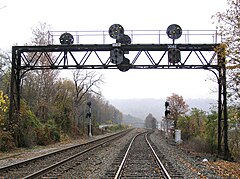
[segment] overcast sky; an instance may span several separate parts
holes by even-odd
[[[223,12],[226,8],[226,0],[203,0],[199,1],[189,0],[150,0],[146,1],[138,0],[123,0],[119,1],[107,0],[70,0],[66,1],[58,0],[43,0],[39,1],[29,0],[0,0],[0,7],[7,6],[0,10],[1,29],[0,30],[0,48],[6,50],[10,50],[13,44],[21,45],[30,42],[32,28],[35,28],[40,21],[49,24],[52,30],[59,30],[64,31],[75,30],[107,30],[113,24],[117,23],[122,25],[125,30],[165,30],[171,24],[179,24],[183,30],[215,30],[215,26],[211,17],[218,11]],[[102,85],[102,90],[103,94],[106,99],[120,98],[165,98],[173,93],[181,95],[185,98],[213,98],[217,99],[217,93],[211,92],[217,89],[217,84],[208,79],[213,77],[212,72],[201,70],[130,70],[124,73],[117,70],[101,70],[97,71],[104,74],[106,83]]]

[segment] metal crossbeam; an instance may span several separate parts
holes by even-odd
[[[82,44],[78,45],[59,45],[37,46],[23,46],[13,47],[13,49],[17,54],[18,60],[14,63],[20,64],[19,68],[23,70],[52,69],[116,69],[117,65],[110,63],[109,52],[115,48],[119,48],[125,52],[130,52],[124,56],[131,56],[130,61],[130,69],[219,69],[215,59],[216,58],[216,54],[215,50],[219,44],[178,44],[174,45],[170,44],[131,44],[127,45],[111,44],[106,45],[102,44],[94,45],[85,45]],[[170,48],[177,48],[183,53],[185,53],[185,57],[177,64],[171,64],[166,60],[167,53]],[[43,64],[39,63],[41,58],[47,58],[48,63]],[[211,54],[203,55],[203,52],[212,52]],[[145,63],[141,62],[142,58],[146,59]]]

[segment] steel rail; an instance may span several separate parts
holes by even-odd
[[[161,168],[164,174],[166,179],[171,179],[171,177],[166,169],[159,158],[155,151],[150,143],[147,138],[147,134],[145,134],[145,140],[146,140],[148,144],[151,149],[152,153],[153,153],[155,158],[157,161],[157,162]]]
[[[153,155],[157,161],[157,162],[159,166],[163,172],[163,174],[165,178],[166,179],[171,179],[171,177],[168,172],[165,168],[161,161],[154,150],[147,138],[148,133],[146,134],[145,135],[145,139],[153,154]],[[147,133],[145,132],[138,134],[135,136],[133,138],[130,144],[129,145],[127,150],[120,165],[119,166],[119,167],[114,177],[114,179],[119,179],[125,163],[131,147],[132,147],[132,145],[137,136],[141,135],[142,134]]]
[[[28,164],[37,160],[41,160],[52,155],[59,154],[59,153],[79,147],[86,145],[93,144],[93,143],[98,141],[108,139],[106,138],[112,137],[117,136],[128,132],[130,130],[124,130],[126,131],[121,131],[98,139],[92,140],[91,141],[80,144],[78,144],[55,151],[35,157],[22,161],[9,165],[5,166],[0,168],[0,173],[5,171],[7,170],[11,170],[12,168],[16,168],[22,165],[24,165]],[[101,144],[102,146],[102,143]]]
[[[87,149],[84,150],[74,155],[60,161],[52,165],[42,169],[29,175],[22,178],[23,179],[33,179],[37,177],[39,177],[52,170],[58,167],[59,166],[63,165],[63,164],[76,158],[77,157],[82,155],[99,147],[109,142],[114,140],[119,137],[125,134],[126,133],[120,133],[120,135],[116,135],[115,137],[110,139],[106,141],[104,141]]]
[[[115,175],[114,179],[118,179],[122,170],[124,165],[126,161],[127,156],[129,153],[129,151],[136,137],[144,133],[146,132],[144,132],[142,133],[140,133],[133,137],[133,138],[130,144],[129,145],[127,150],[119,167],[118,170]]]

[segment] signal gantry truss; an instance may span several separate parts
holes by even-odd
[[[106,55],[107,53],[117,49],[122,51],[124,55],[127,52],[132,58],[127,66],[131,69],[179,69],[177,68],[186,69],[214,69],[218,70],[219,66],[216,59],[217,53],[214,49],[218,48],[219,44],[174,44],[176,45],[168,44],[131,44],[125,45],[118,43],[103,45],[99,44],[93,45],[86,45],[82,44],[78,45],[59,45],[37,46],[21,46],[13,47],[14,57],[15,61],[14,66],[18,66],[18,69],[22,71],[49,69],[117,69],[119,65],[111,62],[110,54]],[[165,59],[166,57],[170,58],[168,52],[172,49],[177,49],[185,53],[185,58],[182,57],[181,61],[174,64]],[[42,58],[46,58],[48,63],[43,64],[39,63]],[[206,56],[204,52],[214,52]],[[144,63],[140,62],[145,58]],[[130,52],[135,52],[131,56]],[[195,56],[194,60],[191,56]]]

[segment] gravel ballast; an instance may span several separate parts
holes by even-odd
[[[176,145],[168,140],[163,136],[159,130],[155,130],[155,132],[150,135],[150,138],[155,145],[168,159],[174,168],[178,170],[183,174],[185,179],[196,178],[212,178],[216,179],[227,178],[240,178],[240,165],[237,163],[232,162],[232,163],[215,158],[208,154],[200,154],[192,153],[186,150],[183,150],[180,145]],[[136,134],[142,131],[142,129],[135,129],[123,137],[113,142],[104,145],[100,148],[96,149],[86,156],[84,157],[83,161],[80,161],[78,165],[73,168],[65,173],[61,178],[84,178],[93,179],[103,178],[105,173],[109,170],[113,161],[118,155],[120,151],[132,138]],[[0,167],[16,162],[30,158],[39,155],[71,145],[75,145],[70,143],[68,144],[57,144],[53,146],[50,146],[47,148],[29,151],[23,151],[9,155],[4,156],[2,153],[0,156]],[[86,140],[81,140],[80,142],[86,142]],[[95,138],[104,137],[102,136],[97,136]],[[229,166],[225,168],[224,166]]]

